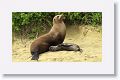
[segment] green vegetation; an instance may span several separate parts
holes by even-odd
[[[26,38],[34,38],[40,35],[39,33],[43,33],[50,29],[52,25],[52,20],[55,15],[59,14],[63,14],[65,17],[66,18],[65,21],[64,21],[68,28],[70,24],[71,25],[91,25],[96,27],[97,26],[102,24],[102,13],[100,12],[13,12],[12,15],[12,27],[13,35],[15,36],[17,35],[18,37],[18,35],[23,37],[24,36]]]
[[[65,20],[64,21],[67,27],[66,37],[65,38],[64,43],[73,43],[79,45],[82,50],[83,48],[83,53],[72,51],[61,51],[51,52],[49,51],[42,54],[41,54],[39,59],[38,62],[101,62],[102,60],[102,13],[100,12],[13,12],[12,15],[12,41],[13,39],[12,46],[12,58],[13,62],[31,62],[30,44],[34,41],[34,39],[43,34],[48,32],[52,26],[52,20],[54,16],[58,14],[62,14],[65,16]]]

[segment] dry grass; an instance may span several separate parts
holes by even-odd
[[[78,44],[81,48],[82,50],[83,48],[83,53],[71,51],[65,51],[49,52],[45,52],[45,53],[40,55],[40,57],[38,61],[41,62],[101,62],[102,60],[102,33],[100,27],[98,28],[96,28],[89,26],[90,27],[86,26],[83,27],[81,25],[79,28],[74,26],[75,27],[69,28],[67,30],[67,34],[64,42],[67,43],[73,43]],[[29,49],[30,45],[33,40],[26,40],[28,39],[23,40],[23,41],[22,43],[20,39],[16,39],[13,43],[12,49],[13,51],[12,58],[13,62],[31,62],[31,58],[29,58],[31,55]]]

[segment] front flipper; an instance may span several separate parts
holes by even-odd
[[[39,57],[39,53],[37,52],[32,52],[32,56],[31,60],[37,60],[38,62]]]

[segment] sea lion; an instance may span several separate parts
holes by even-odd
[[[63,43],[66,33],[66,27],[63,20],[64,20],[64,16],[62,15],[56,15],[53,19],[53,25],[50,31],[47,33],[39,37],[34,41],[32,43],[30,47],[30,51],[32,56],[31,60],[38,60],[39,59],[39,55],[43,53],[48,51],[50,46],[55,46],[59,44]]]
[[[59,44],[56,46],[51,46],[49,47],[49,51],[80,51],[82,54],[83,50],[81,49],[80,48],[77,44],[69,43],[61,43],[63,44]]]

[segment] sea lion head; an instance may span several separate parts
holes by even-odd
[[[53,23],[62,23],[65,18],[63,15],[56,15],[53,19]]]

